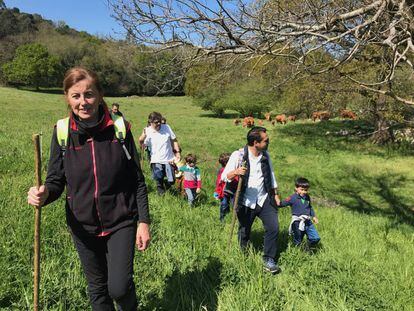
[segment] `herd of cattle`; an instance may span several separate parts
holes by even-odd
[[[292,115],[286,116],[286,114],[282,114],[272,117],[270,113],[265,113],[265,120],[269,122],[273,125],[278,123],[282,124],[286,124],[288,121],[292,122],[296,122],[296,116]],[[316,120],[325,121],[330,119],[332,115],[329,111],[317,111],[312,113],[311,119],[315,122]],[[253,117],[250,116],[243,119],[235,119],[233,122],[236,126],[240,124],[244,127],[252,127],[255,125],[255,121]],[[357,120],[357,115],[353,111],[346,109],[340,110],[340,117],[346,119]],[[262,126],[265,121],[259,119],[256,125]]]

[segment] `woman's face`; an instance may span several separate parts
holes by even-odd
[[[98,107],[102,100],[102,96],[101,95],[94,84],[88,79],[84,79],[70,87],[65,95],[68,103],[70,107],[74,114],[78,116],[82,120],[96,120],[98,117]]]

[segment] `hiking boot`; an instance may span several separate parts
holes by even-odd
[[[281,272],[281,270],[279,266],[278,266],[273,258],[265,257],[263,260],[263,266],[264,270],[273,274],[276,274]]]

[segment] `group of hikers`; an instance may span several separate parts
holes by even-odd
[[[70,109],[69,117],[58,121],[53,132],[47,176],[43,186],[30,188],[28,192],[28,203],[37,207],[45,206],[58,199],[66,187],[66,215],[67,225],[78,253],[87,282],[90,301],[93,310],[115,310],[114,302],[118,310],[136,310],[138,305],[133,277],[134,244],[140,252],[148,248],[150,241],[150,220],[147,189],[130,125],[119,111],[119,105],[110,111],[103,97],[103,90],[95,72],[82,67],[75,67],[66,72],[63,83],[64,96]],[[229,211],[231,201],[235,205],[239,224],[238,237],[240,246],[244,251],[248,246],[252,225],[256,217],[260,218],[264,227],[263,267],[265,271],[275,274],[281,271],[275,260],[279,227],[278,207],[292,206],[292,220],[289,231],[293,233],[293,244],[299,246],[306,234],[309,246],[313,247],[321,240],[313,223],[318,222],[308,194],[309,182],[306,178],[298,178],[295,182],[295,193],[284,200],[280,198],[271,159],[267,151],[269,138],[264,127],[254,127],[247,132],[246,145],[230,154],[224,152],[219,158],[221,168],[218,173],[214,197],[220,201],[220,221]],[[139,144],[148,147],[153,178],[156,182],[158,195],[164,194],[174,183],[176,173],[183,174],[183,184],[188,201],[191,205],[201,189],[200,171],[196,165],[197,159],[194,154],[188,154],[182,160],[180,147],[175,134],[159,112],[149,114],[148,124],[139,138]]]

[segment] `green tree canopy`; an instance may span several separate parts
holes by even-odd
[[[61,74],[59,58],[50,55],[45,47],[40,44],[26,44],[17,48],[14,59],[10,62],[3,65],[2,67],[4,75],[8,83],[20,85],[33,86],[37,88],[40,86],[49,86],[55,84]]]

